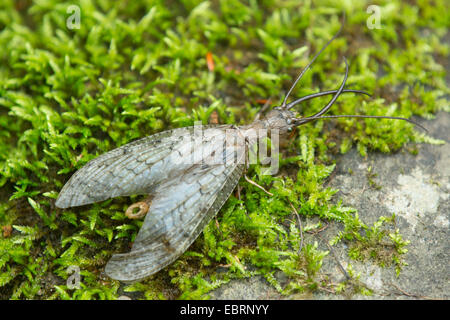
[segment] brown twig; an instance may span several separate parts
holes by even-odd
[[[416,294],[412,294],[407,292],[403,290],[395,284],[391,282],[389,284],[395,288],[399,291],[404,295],[411,297],[428,300],[440,300],[439,298],[435,298],[426,296],[421,296]]]

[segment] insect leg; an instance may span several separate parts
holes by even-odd
[[[243,209],[245,213],[249,220],[251,220],[250,216],[249,216],[248,212],[241,201],[241,187],[238,183],[237,187],[237,191],[238,199],[239,199],[241,208]]]
[[[221,236],[222,237],[223,235],[221,231],[219,222],[217,218],[217,216],[215,216],[215,224],[219,232],[219,233]]]
[[[254,121],[259,120],[262,114],[270,107],[271,103],[271,98],[269,98],[264,104],[262,108],[258,111],[254,119]]]
[[[291,207],[293,209],[298,221],[298,226],[300,234],[301,239],[300,240],[299,248],[297,252],[299,255],[303,247],[303,241],[304,243],[303,234],[303,228],[301,220],[299,215],[297,211],[293,205],[290,200],[288,200]]]
[[[245,160],[244,173],[244,177],[246,181],[255,186],[259,188],[269,195],[272,196],[274,195],[268,191],[263,187],[258,184],[247,177],[246,172],[247,174],[248,164],[248,152],[249,146],[248,148],[249,142],[248,137],[245,137]]]
[[[244,177],[247,182],[259,188],[266,193],[271,196],[273,196],[273,194],[265,189],[265,188],[261,186],[255,182],[248,178],[246,174],[244,174]]]

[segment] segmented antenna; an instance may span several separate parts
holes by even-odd
[[[285,109],[287,100],[293,90],[299,81],[314,62],[318,57],[328,46],[334,39],[336,39],[342,30],[344,25],[345,20],[345,16],[344,14],[342,23],[339,30],[338,31],[319,51],[302,71],[294,82],[293,84],[286,95],[281,106],[281,107]]]
[[[313,116],[304,118],[296,119],[300,121],[296,121],[295,126],[300,125],[310,121],[321,119],[342,118],[346,117],[347,118],[369,118],[386,119],[403,120],[413,124],[419,127],[425,131],[428,132],[428,130],[423,126],[417,122],[407,118],[392,116],[385,116],[363,115],[329,115],[327,116],[318,116],[320,117]],[[308,121],[303,121],[303,120],[307,120]]]
[[[346,67],[346,71],[343,80],[339,89],[337,90],[321,92],[303,97],[293,102],[286,106],[288,109],[292,107],[296,104],[306,100],[322,96],[328,94],[334,93],[333,97],[328,104],[317,113],[309,117],[295,119],[294,124],[296,126],[298,126],[314,120],[320,119],[343,118],[345,117],[350,118],[369,118],[388,119],[403,120],[413,124],[428,132],[426,128],[414,121],[403,117],[387,116],[356,115],[337,115],[321,116],[328,111],[335,102],[341,93],[347,91],[343,89],[348,77],[348,64],[346,59],[344,56],[344,60]],[[357,90],[347,90],[351,92],[367,94],[366,92]]]
[[[307,100],[331,94],[335,94],[338,90],[331,90],[329,91],[324,91],[304,96],[286,105],[286,109],[290,109],[296,105]],[[364,94],[370,97],[372,96],[367,92],[362,90],[344,89],[341,94],[344,93],[353,93]]]
[[[308,122],[315,118],[319,117],[330,109],[337,99],[342,92],[348,77],[348,63],[345,57],[343,57],[345,63],[346,69],[345,73],[344,78],[339,88],[336,92],[333,97],[324,108],[323,108],[317,113],[310,117],[297,119],[296,124],[297,125],[303,124]],[[298,121],[302,121],[299,124]]]

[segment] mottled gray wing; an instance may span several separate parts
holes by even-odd
[[[63,187],[55,203],[57,207],[64,208],[84,205],[105,200],[113,197],[140,194],[147,194],[153,191],[160,182],[165,180],[169,171],[176,175],[177,168],[165,168],[171,164],[163,160],[174,152],[173,147],[177,139],[182,139],[193,134],[194,127],[187,127],[161,132],[135,141],[103,154],[89,162],[75,173]],[[228,128],[228,124],[220,126],[203,126],[203,129],[212,128]]]
[[[141,280],[157,272],[177,259],[192,243],[198,236],[206,225],[222,206],[238,182],[245,166],[238,161],[232,165],[225,165],[197,166],[182,176],[181,180],[175,179],[158,187],[143,225],[137,236],[131,252],[123,254],[117,254],[112,257],[106,266],[105,271],[111,278],[123,281],[136,281]]]

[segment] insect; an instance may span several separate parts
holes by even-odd
[[[108,152],[92,160],[74,174],[61,190],[56,202],[57,207],[64,208],[85,205],[115,197],[139,194],[150,195],[144,201],[136,203],[129,207],[126,213],[129,217],[146,215],[142,226],[136,237],[130,252],[113,255],[105,267],[106,274],[114,279],[129,282],[141,280],[157,272],[177,259],[193,242],[199,235],[207,223],[215,216],[236,186],[241,176],[245,174],[249,148],[255,145],[261,136],[260,132],[279,132],[282,136],[296,127],[318,119],[345,117],[398,119],[420,125],[411,120],[399,117],[355,115],[324,115],[332,106],[342,93],[368,94],[364,91],[344,89],[348,74],[348,64],[345,58],[345,75],[338,89],[310,94],[287,104],[287,99],[298,82],[324,49],[338,36],[340,30],[321,49],[303,70],[292,85],[280,106],[274,108],[262,119],[257,119],[249,125],[242,126],[226,125],[205,126],[200,137],[197,133],[195,127],[182,128],[161,132],[135,141]],[[297,117],[291,109],[304,101],[328,95],[333,97],[318,113],[308,117]]]

